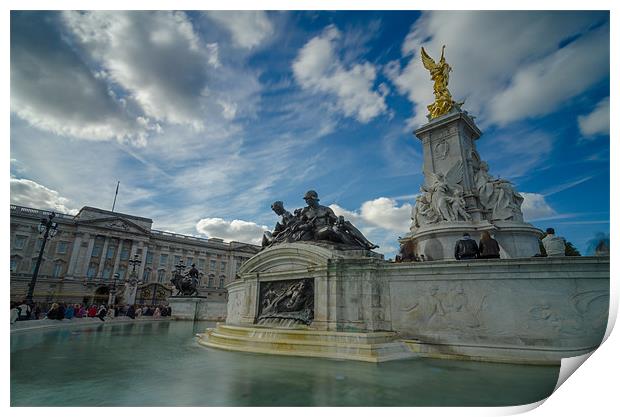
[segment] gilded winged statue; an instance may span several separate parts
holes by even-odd
[[[442,48],[441,58],[437,64],[427,53],[422,46],[421,51],[421,56],[424,67],[430,72],[431,78],[434,82],[434,90],[435,100],[432,104],[427,106],[431,120],[447,113],[451,110],[455,103],[447,87],[449,80],[449,74],[452,69],[446,61],[444,56],[445,44]]]

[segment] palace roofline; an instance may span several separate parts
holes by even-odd
[[[234,240],[227,242],[220,238],[214,237],[207,238],[154,229],[150,229],[149,232],[153,237],[164,238],[175,238],[185,240],[197,241],[207,243],[217,243],[237,249],[245,247],[254,248],[260,248],[260,246],[245,242],[235,241]],[[97,208],[89,206],[83,206],[76,215],[67,214],[54,211],[56,215],[56,219],[75,222],[80,222],[80,214],[84,211],[94,212],[106,215],[113,216],[147,222],[152,224],[153,220],[148,218],[130,215]],[[10,208],[11,214],[34,218],[41,218],[49,215],[52,211],[10,204]]]

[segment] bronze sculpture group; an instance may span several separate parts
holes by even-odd
[[[189,296],[198,295],[198,291],[197,288],[199,280],[199,272],[194,263],[191,268],[186,274],[183,274],[183,270],[186,266],[178,265],[173,278],[172,277],[171,282],[175,287],[177,291],[176,296]]]
[[[295,210],[293,214],[285,209],[281,201],[274,202],[271,207],[274,212],[282,218],[277,224],[272,232],[265,232],[262,243],[263,248],[286,242],[309,241],[322,241],[352,247],[371,250],[379,247],[368,241],[360,231],[342,216],[337,216],[331,208],[320,205],[318,195],[315,190],[310,190],[303,196],[308,206]]]

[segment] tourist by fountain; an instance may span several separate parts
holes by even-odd
[[[546,228],[546,236],[542,240],[542,241],[546,254],[551,257],[558,256],[565,256],[566,246],[566,240],[562,237],[556,236],[554,228]]]
[[[16,322],[19,316],[19,310],[17,305],[18,304],[13,302],[12,304],[11,302],[10,317],[10,323],[12,324]]]
[[[479,246],[479,259],[485,259],[500,258],[500,248],[498,242],[494,239],[493,239],[488,231],[482,231]]]
[[[65,319],[73,319],[75,311],[73,305],[69,304],[65,310]]]
[[[99,309],[96,316],[98,318],[102,321],[105,321],[105,319],[107,312],[106,306],[102,304]]]
[[[466,260],[475,259],[478,257],[479,251],[478,245],[474,239],[472,239],[469,233],[464,233],[462,238],[457,241],[455,245],[455,259],[460,260]]]

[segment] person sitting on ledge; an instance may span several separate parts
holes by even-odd
[[[476,259],[479,253],[478,246],[475,240],[470,237],[469,233],[464,233],[462,238],[457,241],[455,245],[455,258],[458,260],[463,260]]]
[[[556,256],[565,256],[566,246],[566,242],[564,238],[555,235],[555,230],[552,228],[547,228],[546,231],[547,235],[542,239],[542,241],[546,254],[551,257]]]
[[[489,235],[491,234],[487,231],[482,231],[479,246],[479,259],[485,259],[500,258],[500,250],[498,242]]]

